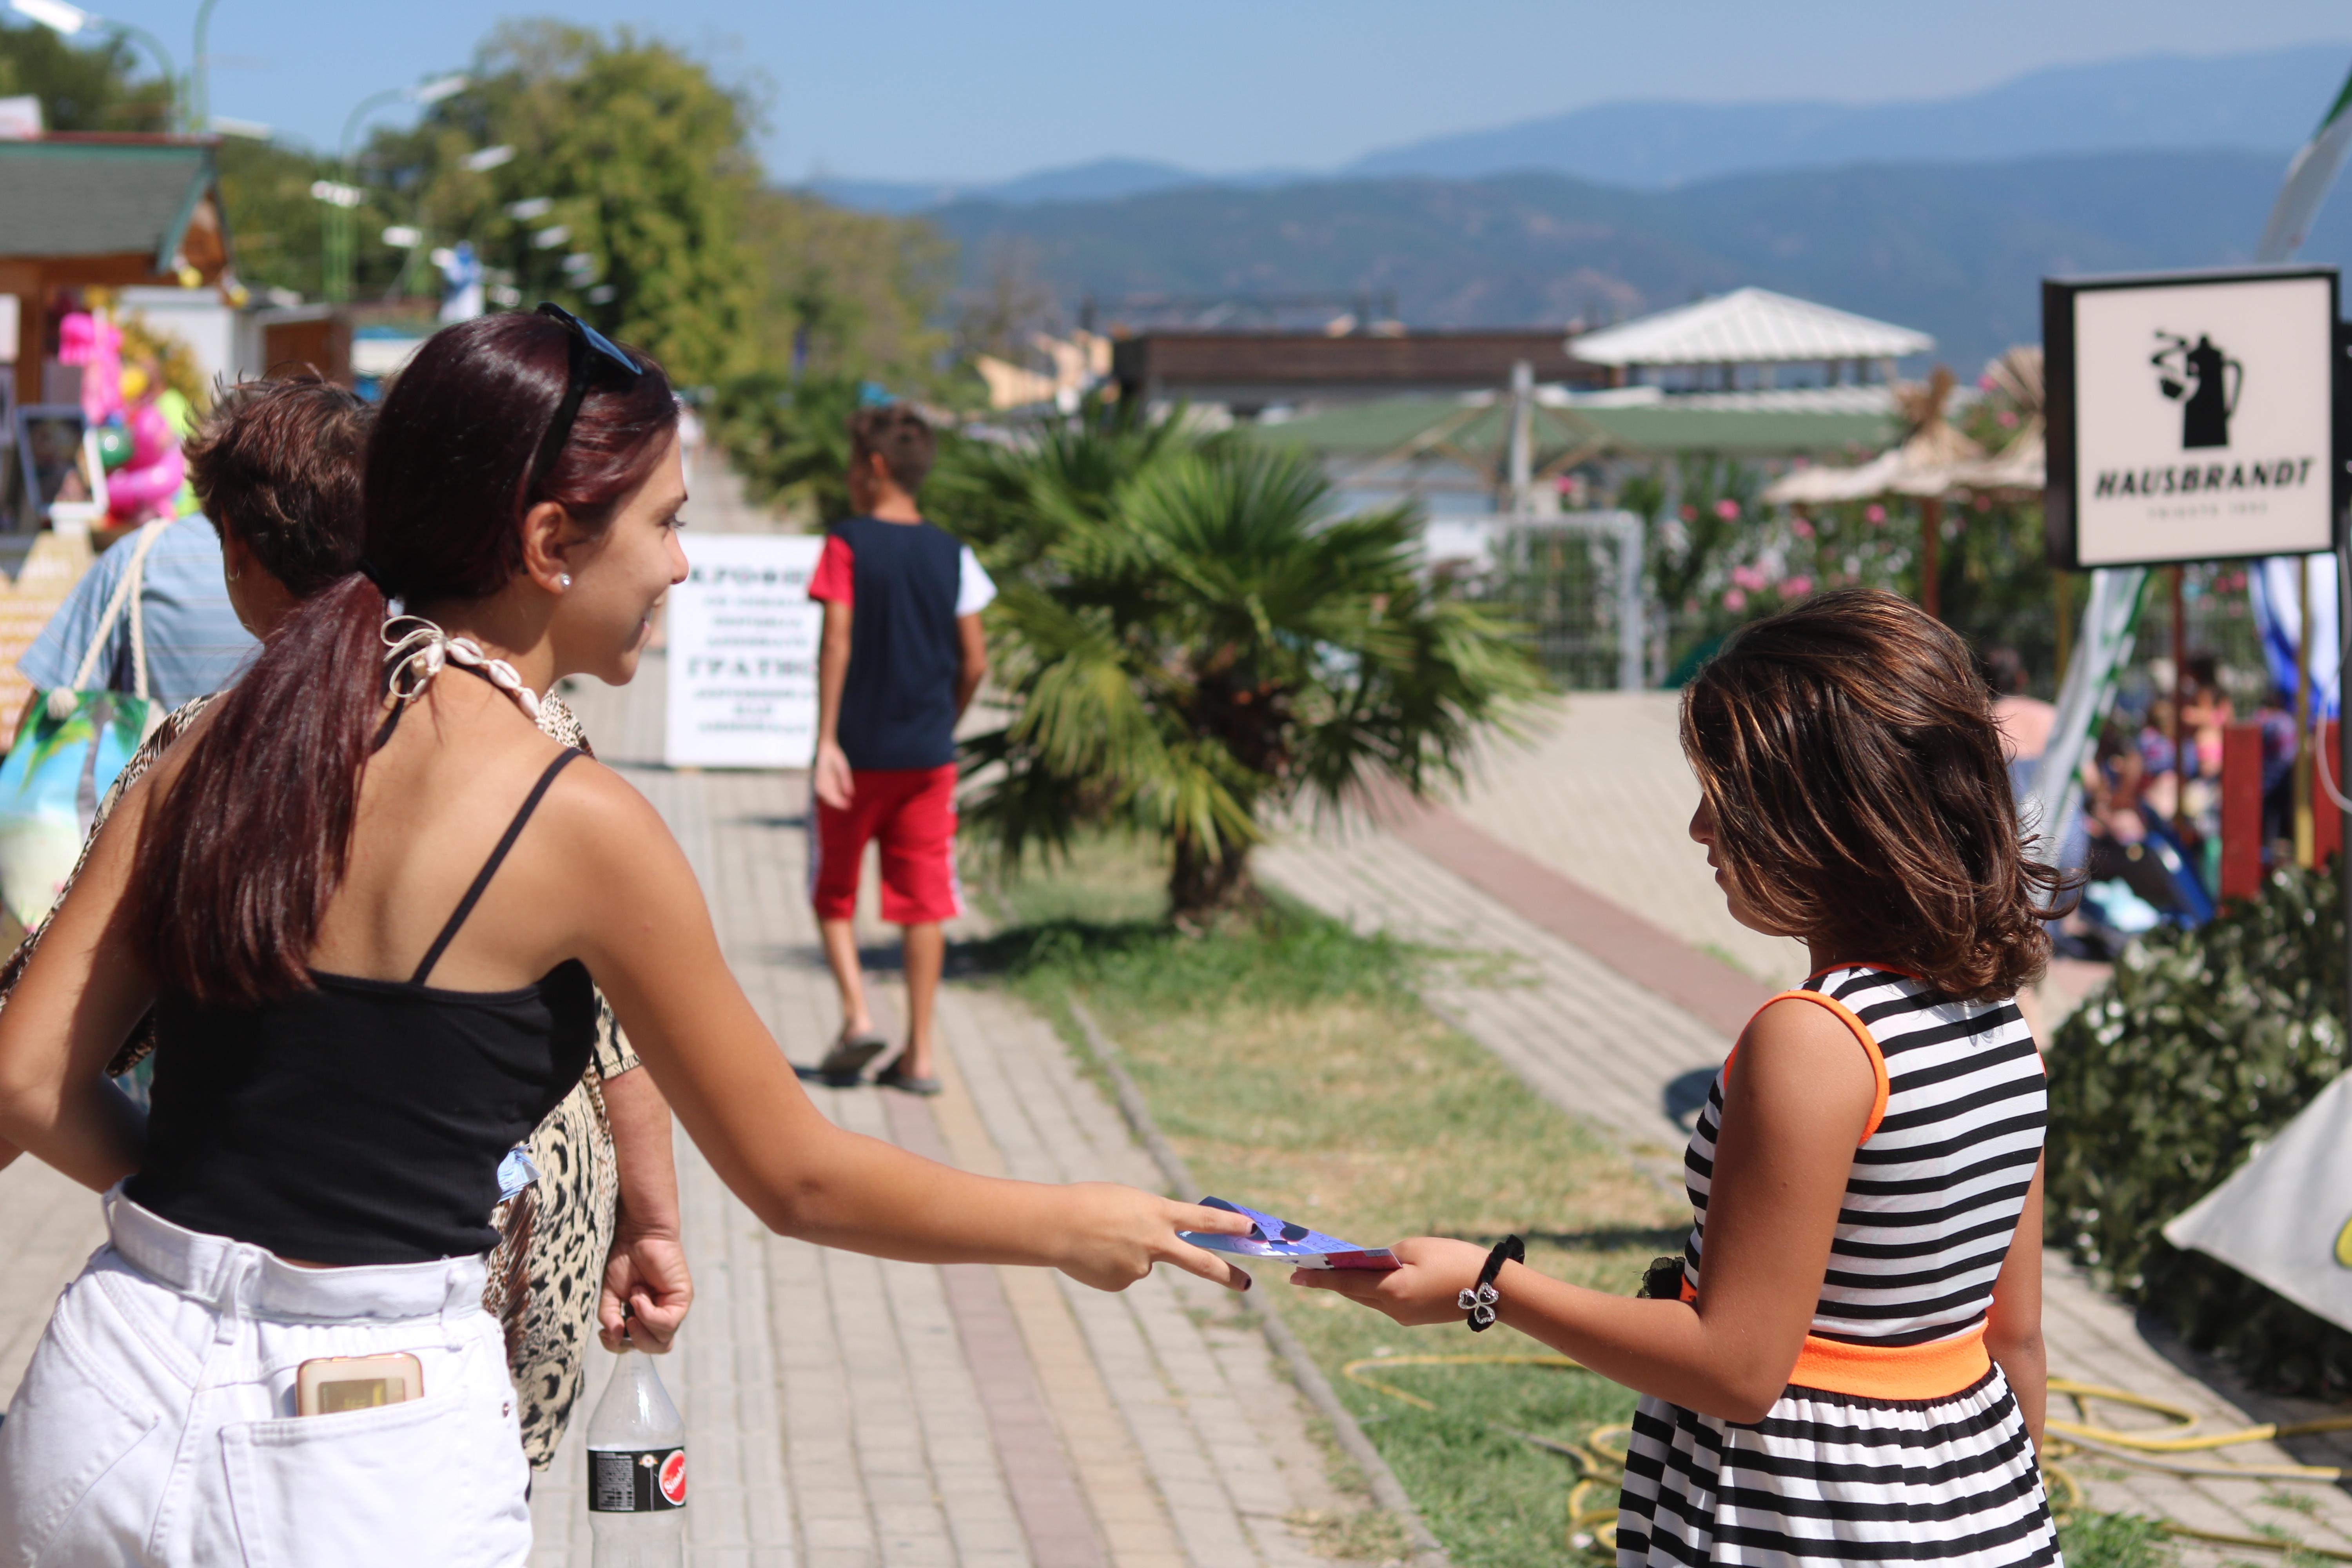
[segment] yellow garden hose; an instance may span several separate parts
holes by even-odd
[[[2352,1415],[2200,1434],[2199,1415],[2182,1406],[2126,1391],[2053,1377],[2047,1383],[2050,1394],[2073,1401],[2074,1419],[2047,1419],[2042,1469],[2053,1516],[2063,1519],[2084,1505],[2081,1485],[2055,1459],[2076,1448],[2114,1461],[2173,1475],[2332,1484],[2344,1477],[2340,1467],[2200,1462],[2170,1458],[2286,1437],[2352,1429]],[[1570,1547],[1614,1553],[1617,1508],[1632,1428],[1623,1425],[1601,1425],[1573,1442],[1487,1421],[1488,1427],[1566,1458],[1578,1468],[1565,1501]],[[1360,1358],[1343,1364],[1342,1374],[1352,1382],[1423,1411],[1436,1412],[1434,1402],[1370,1374],[1371,1370],[1414,1366],[1522,1366],[1589,1373],[1581,1363],[1558,1353],[1400,1355]],[[2288,1538],[2206,1531],[2166,1520],[2158,1522],[2168,1535],[2244,1548],[2303,1553],[2352,1563],[2352,1551],[2313,1545]],[[2153,1429],[2116,1428],[2091,1420],[2092,1403],[2120,1405],[2166,1417],[2171,1425]]]

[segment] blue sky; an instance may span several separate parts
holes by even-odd
[[[575,0],[530,10],[596,26],[630,25],[700,54],[726,78],[758,84],[768,107],[763,149],[773,174],[981,180],[1116,154],[1160,159],[1206,170],[1329,166],[1377,147],[1625,98],[1884,100],[1967,92],[2038,67],[2158,51],[2209,55],[2352,36],[2352,18],[2341,0],[1979,0],[1958,7],[1881,0],[1204,0],[1179,6],[1104,4],[1102,0],[890,0],[887,5],[718,0]],[[213,109],[330,145],[359,98],[463,64],[497,14],[472,0],[219,0],[211,31]],[[185,64],[195,0],[102,0],[94,9],[155,31]]]

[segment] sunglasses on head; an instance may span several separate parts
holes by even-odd
[[[620,376],[624,384],[633,384],[644,369],[634,358],[600,332],[557,304],[542,302],[536,313],[561,322],[568,334],[569,358],[565,393],[540,445],[530,480],[534,488],[550,470],[568,441],[588,388],[591,372]]]

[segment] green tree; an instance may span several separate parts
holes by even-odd
[[[278,288],[310,296],[320,292],[326,207],[310,195],[313,181],[338,174],[332,161],[279,143],[228,137],[216,151],[221,195],[226,214],[238,278],[257,292]],[[380,265],[373,276],[378,290],[390,281],[389,271]]]
[[[1024,454],[955,453],[980,471],[941,487],[951,521],[953,495],[1012,503],[973,510],[1003,591],[992,616],[992,661],[1011,717],[969,746],[965,769],[979,786],[964,818],[1010,857],[1065,847],[1082,826],[1115,824],[1162,840],[1171,852],[1171,906],[1179,918],[1201,916],[1251,898],[1248,856],[1276,816],[1299,800],[1336,806],[1383,779],[1418,795],[1459,778],[1475,734],[1542,689],[1536,669],[1495,621],[1418,570],[1416,514],[1403,507],[1343,516],[1330,482],[1306,455],[1141,428],[1132,417],[1066,428]]]
[[[733,455],[752,500],[782,508],[809,523],[830,524],[850,515],[846,477],[850,453],[848,422],[864,400],[861,381],[844,375],[807,375],[797,381],[782,372],[761,369],[721,384],[712,410],[711,436]]]
[[[743,237],[745,204],[757,186],[750,106],[683,53],[621,28],[608,36],[551,20],[501,24],[478,51],[469,89],[436,103],[413,131],[381,132],[371,144],[362,171],[373,199],[359,216],[362,240],[382,222],[416,223],[438,244],[467,238],[519,303],[551,297],[613,335],[645,347],[684,385],[718,382],[751,367],[757,282]],[[486,170],[469,166],[469,156],[497,145],[515,148],[512,159]]]
[[[785,372],[800,357],[808,374],[875,380],[905,391],[929,386],[949,337],[933,323],[953,279],[956,247],[927,222],[843,209],[799,193],[763,190],[753,193],[745,205],[744,243],[753,258],[761,300],[754,320],[756,362],[761,370]]]
[[[65,132],[160,132],[169,128],[173,104],[171,85],[160,77],[138,77],[145,63],[130,41],[117,35],[91,47],[76,47],[46,26],[0,24],[0,96],[31,95],[39,98],[47,129]]]

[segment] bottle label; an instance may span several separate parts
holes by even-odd
[[[662,1448],[588,1451],[588,1509],[593,1512],[657,1512],[684,1507],[687,1500],[686,1459],[683,1446]]]

